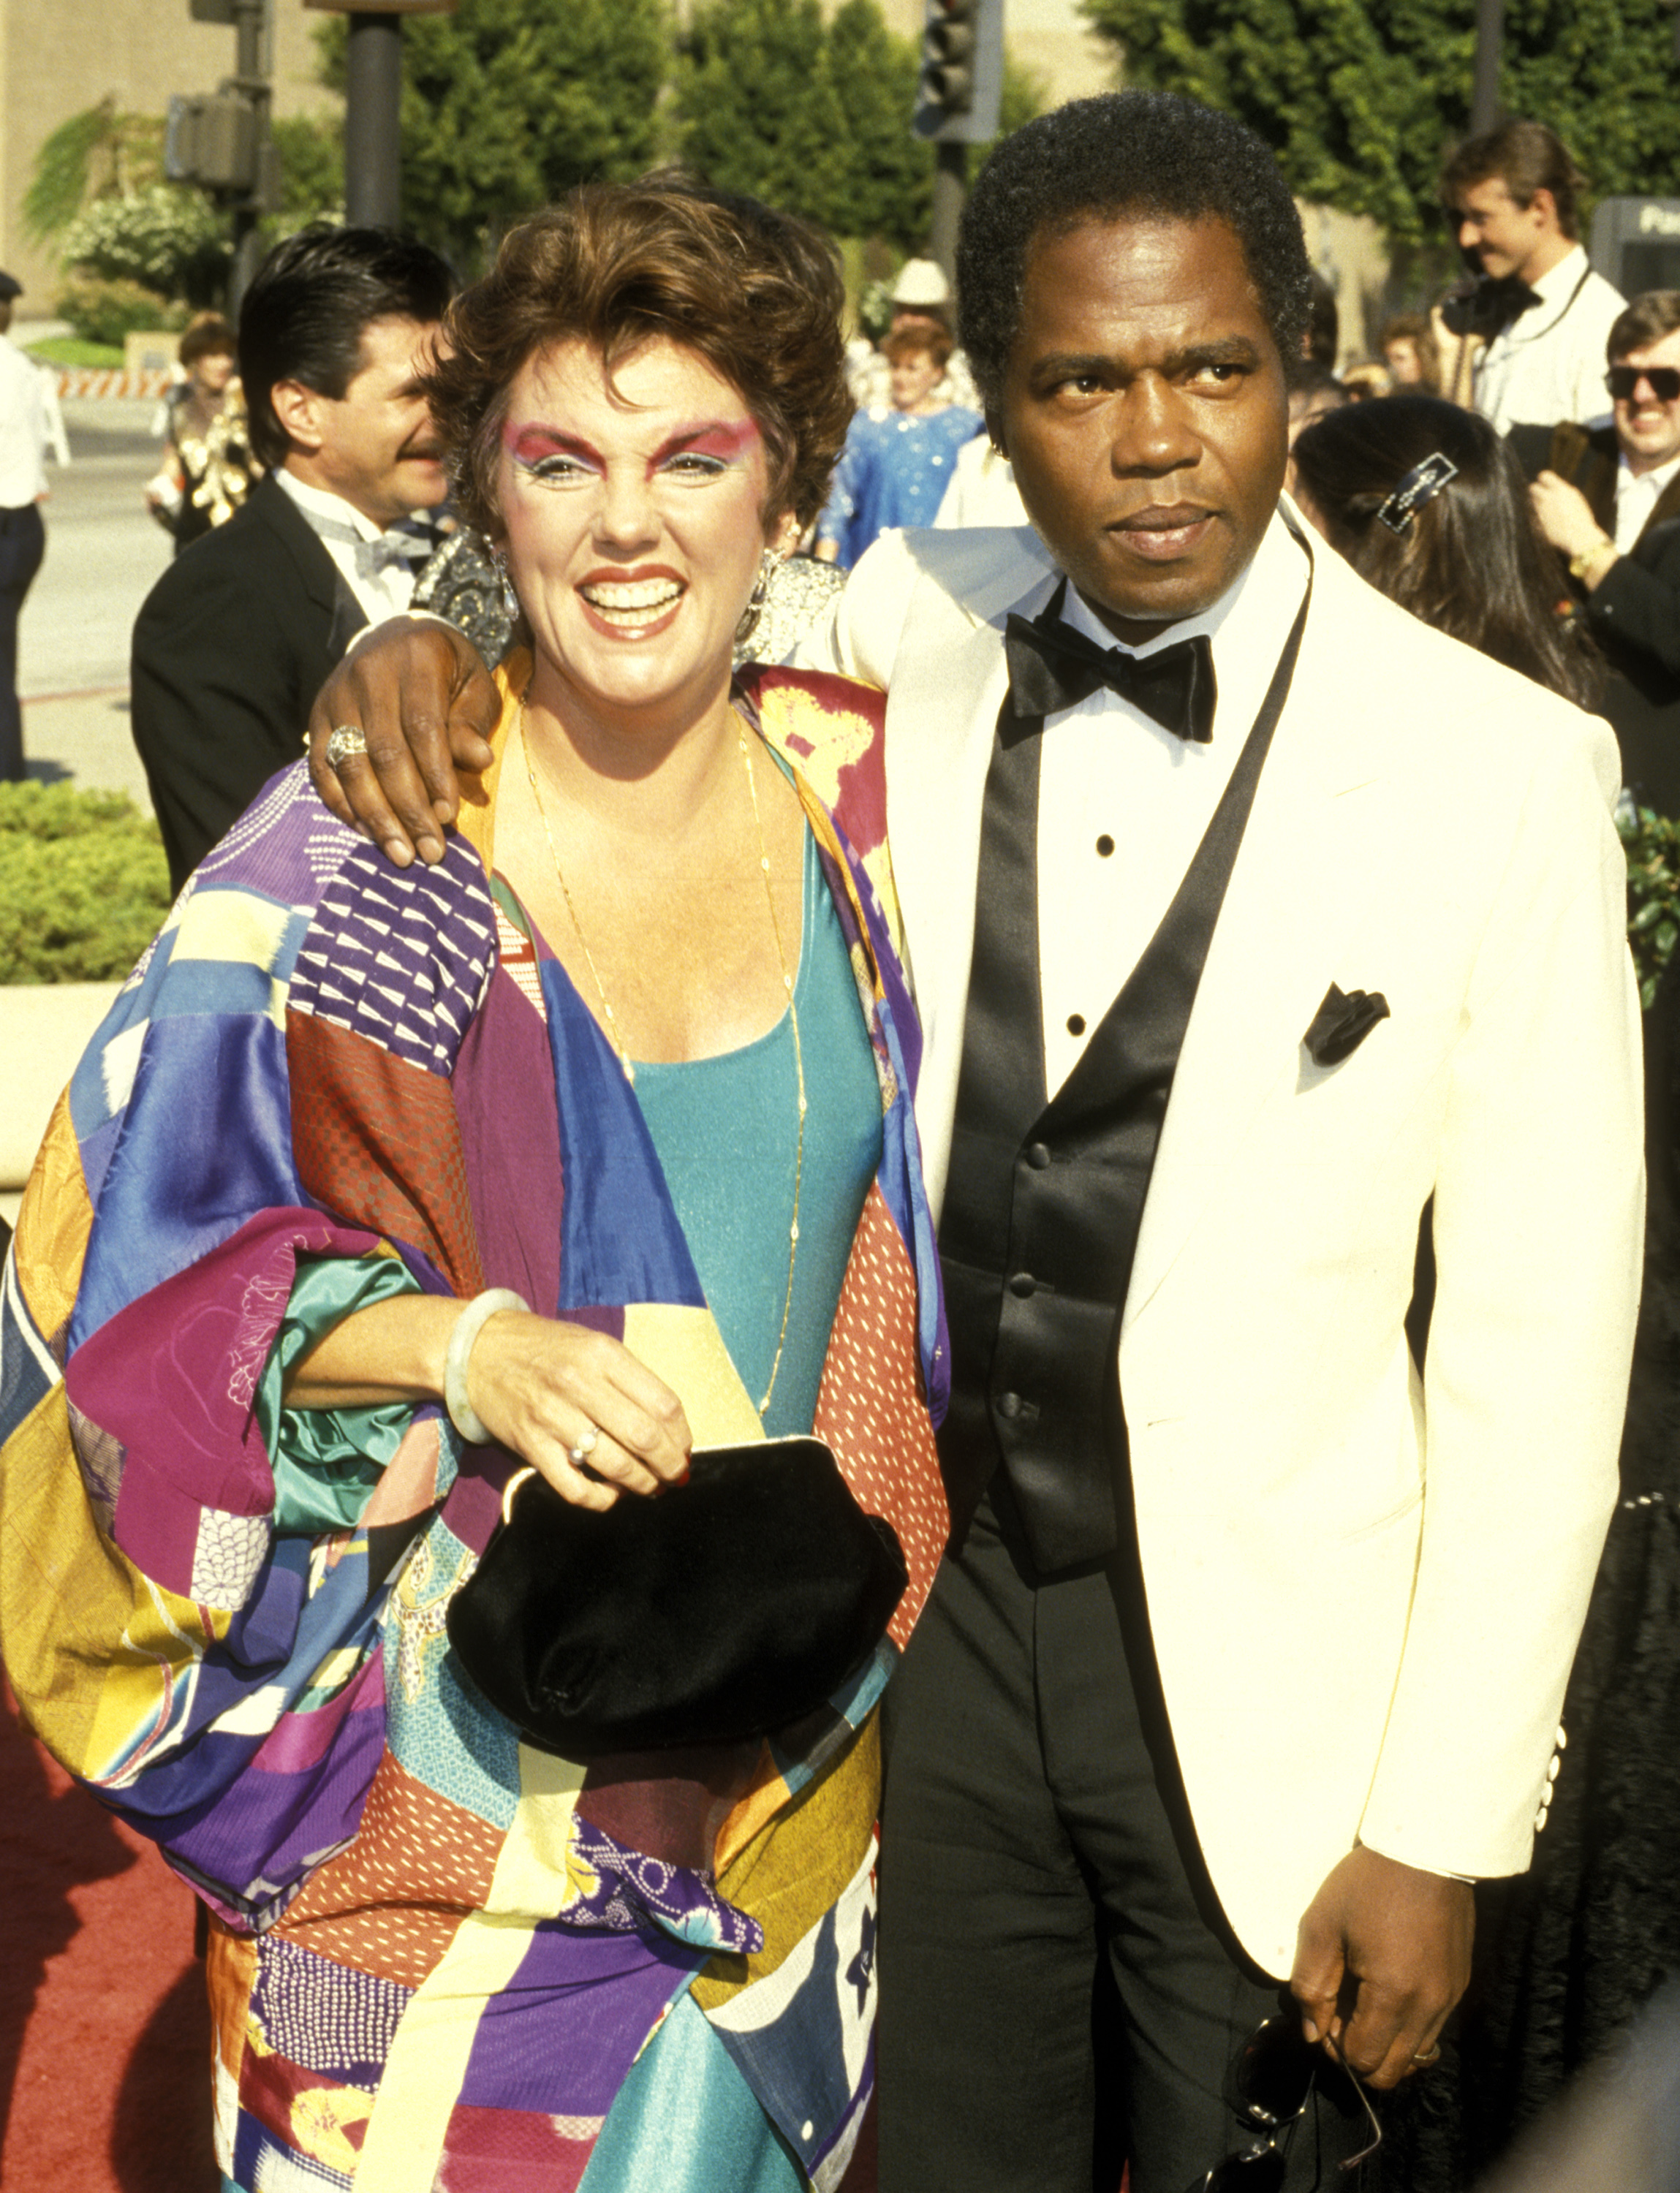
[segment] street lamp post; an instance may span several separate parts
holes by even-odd
[[[1503,39],[1503,0],[1477,0],[1476,52],[1471,122],[1472,134],[1480,135],[1494,129],[1503,112],[1499,93]]]
[[[400,101],[402,64],[402,19],[405,14],[452,13],[456,0],[304,0],[307,7],[348,15],[345,143],[347,217],[352,225],[395,227],[400,216],[401,175]]]
[[[345,145],[347,218],[353,225],[395,227],[399,219],[401,167],[400,106],[402,63],[402,26],[398,14],[359,10],[350,14],[348,21]]]
[[[278,167],[270,126],[272,22],[272,0],[189,0],[190,14],[195,20],[227,25],[236,28],[236,70],[212,95],[175,95],[169,100],[164,153],[164,176],[174,182],[195,183],[213,193],[219,205],[232,215],[233,248],[227,290],[228,311],[235,317],[261,255],[258,224],[278,203]]]
[[[251,102],[257,147],[257,184],[255,191],[235,203],[234,249],[229,281],[229,310],[235,319],[261,256],[259,221],[278,192],[271,135],[272,17],[268,0],[235,0],[237,10],[236,83],[241,94]]]

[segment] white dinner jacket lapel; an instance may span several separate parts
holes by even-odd
[[[1359,792],[1381,780],[1384,760],[1358,707],[1358,639],[1366,591],[1329,551],[1320,548],[1301,655],[1237,858],[1185,1038],[1147,1201],[1124,1321],[1128,1327],[1147,1305],[1239,1154],[1245,1130],[1266,1097],[1300,1070],[1300,1039],[1337,971],[1337,941],[1366,898],[1370,867]],[[985,777],[1007,676],[1001,640],[1008,614],[1038,615],[1059,579],[1042,545],[1021,535],[1036,569],[1023,578],[1023,562],[992,587],[966,590],[960,601],[931,579],[917,585],[905,621],[919,644],[901,651],[892,670],[888,743],[888,822],[926,1045],[917,1113],[933,1211],[942,1203],[960,1071],[972,943]],[[1381,971],[1369,971],[1368,987],[1381,987]]]
[[[1124,1335],[1143,1314],[1232,1168],[1241,1165],[1246,1133],[1263,1103],[1303,1071],[1302,1037],[1339,971],[1339,948],[1375,887],[1370,835],[1381,804],[1363,798],[1385,776],[1384,757],[1359,705],[1358,633],[1363,589],[1334,554],[1317,548],[1312,598],[1294,678],[1256,793],[1186,1030],[1146,1202],[1122,1326]],[[1382,988],[1383,968],[1340,969],[1345,987]]]
[[[887,739],[888,830],[925,1045],[916,1108],[931,1205],[937,1217],[943,1198],[959,1078],[975,923],[977,882],[984,791],[997,719],[1008,684],[1001,635],[1009,613],[1036,616],[1060,581],[1046,551],[1031,540],[1035,570],[1023,590],[1022,561],[1016,562],[1006,581],[957,601],[942,587],[926,581],[916,588],[906,621],[918,644],[901,652],[892,674]]]

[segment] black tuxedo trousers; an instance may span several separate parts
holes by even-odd
[[[1223,2099],[1228,2064],[1262,2018],[1287,2010],[1287,1992],[1247,1964],[1226,1930],[1197,1856],[1159,1702],[1134,1560],[1124,1552],[1075,1575],[1038,1580],[1001,1473],[971,1522],[960,1557],[947,1561],[886,1697],[877,2041],[879,2193],[1116,2193],[1128,2159],[1132,2193],[1189,2193],[1218,2162],[1255,2139]],[[1287,2193],[1330,2187],[1364,2121],[1321,2094],[1291,2138]],[[1289,1732],[1259,1728],[1255,1744],[1289,1741]]]

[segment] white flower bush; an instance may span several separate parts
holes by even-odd
[[[95,200],[77,215],[64,232],[60,248],[66,267],[109,280],[128,278],[165,297],[194,297],[218,289],[230,253],[224,222],[211,203],[197,191],[159,182],[131,196],[112,196]]]

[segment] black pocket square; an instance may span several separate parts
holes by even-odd
[[[1382,993],[1359,990],[1345,994],[1333,982],[1302,1039],[1314,1063],[1322,1068],[1336,1066],[1349,1057],[1378,1022],[1390,1016],[1390,1006]]]

